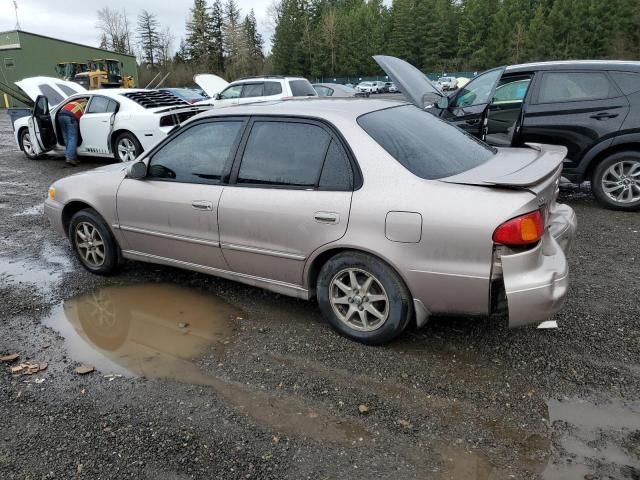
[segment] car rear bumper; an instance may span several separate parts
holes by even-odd
[[[545,321],[562,308],[565,300],[569,282],[569,269],[566,255],[570,250],[577,228],[577,220],[574,212],[569,206],[555,203],[549,212],[549,226],[542,239],[535,248],[519,253],[502,255],[500,259],[508,308],[509,326],[514,327]]]
[[[62,220],[62,204],[54,200],[47,198],[44,204],[44,212],[54,230],[60,234],[66,237],[67,233],[64,228]]]

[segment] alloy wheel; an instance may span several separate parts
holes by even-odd
[[[85,263],[92,268],[96,268],[102,266],[105,260],[105,248],[104,241],[97,228],[92,224],[88,222],[79,222],[75,229],[75,242],[77,251]]]
[[[22,138],[22,142],[23,148],[25,152],[28,156],[32,156],[34,155],[34,151],[32,143],[30,138],[30,134],[29,133],[25,133]]]
[[[348,268],[339,272],[332,278],[329,288],[330,303],[334,312],[338,319],[352,329],[366,332],[373,331],[379,328],[387,321],[389,314],[389,298],[384,288],[379,280],[369,272],[355,268]]]
[[[135,160],[136,156],[136,147],[134,143],[131,139],[125,137],[119,140],[117,145],[118,155],[121,161],[125,162]]]
[[[610,166],[604,173],[601,180],[604,193],[614,202],[623,204],[636,202],[640,200],[640,160],[623,160]]]

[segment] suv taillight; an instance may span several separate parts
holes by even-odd
[[[493,241],[498,244],[509,246],[527,245],[537,243],[542,237],[544,233],[544,216],[542,210],[538,210],[519,216],[509,220],[496,228],[493,234]]]

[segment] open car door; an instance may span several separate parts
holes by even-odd
[[[484,72],[476,77],[455,93],[450,99],[448,107],[441,112],[441,117],[480,139],[485,140],[487,132],[488,112],[489,107],[493,100],[496,89],[505,70],[504,66]]]
[[[43,94],[36,97],[32,114],[28,120],[28,128],[31,141],[35,155],[40,155],[54,148],[57,143],[56,137],[50,113],[48,100]]]
[[[437,103],[446,98],[446,95],[427,78],[425,74],[412,65],[405,61],[391,56],[377,55],[372,57],[391,79],[415,106],[421,109],[433,107]]]

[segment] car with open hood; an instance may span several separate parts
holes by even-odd
[[[573,209],[557,202],[558,185],[566,148],[533,144],[529,149],[494,148],[411,104],[390,99],[326,98],[254,103],[206,112],[191,119],[134,162],[107,166],[60,179],[51,185],[44,210],[56,232],[68,238],[83,267],[96,274],[113,274],[122,259],[164,264],[234,280],[303,299],[316,299],[325,318],[338,332],[368,345],[385,343],[401,334],[411,323],[422,327],[432,315],[492,315],[515,326],[545,321],[562,307],[569,283],[567,254],[577,228]]]
[[[230,83],[213,74],[200,74],[193,77],[194,81],[206,92],[210,99],[195,104],[198,105],[208,104],[215,108],[220,108],[249,103],[264,102],[303,97],[311,97],[319,95],[308,80],[302,77],[294,77],[273,75],[250,77],[245,77]]]
[[[205,106],[193,106],[169,92],[140,89],[113,89],[87,90],[75,83],[49,77],[32,77],[16,82],[16,85],[28,100],[32,110],[31,115],[19,118],[13,124],[16,143],[28,158],[35,159],[47,152],[64,150],[64,139],[58,121],[58,114],[64,105],[72,100],[83,99],[88,101],[84,114],[79,121],[79,138],[77,151],[80,156],[111,157],[121,161],[131,161],[166,136],[173,128],[192,116],[209,108]]]
[[[480,74],[448,98],[416,68],[403,60],[387,56],[374,56],[375,60],[402,89],[405,94],[416,106],[442,118],[492,145],[504,147],[525,147],[530,142],[565,146],[568,152],[563,171],[564,177],[576,183],[590,180],[592,191],[599,202],[608,208],[628,211],[640,209],[640,83],[640,62],[618,61],[567,61],[545,62],[499,67]]]

